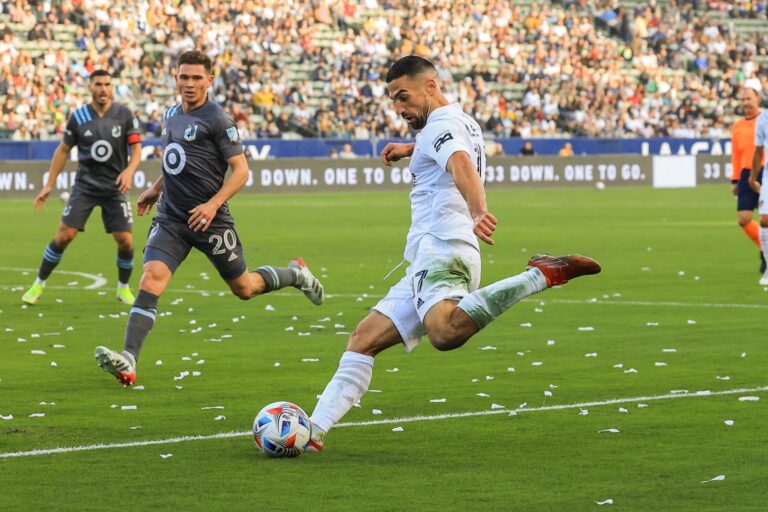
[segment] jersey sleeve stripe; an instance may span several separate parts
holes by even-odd
[[[86,122],[90,122],[93,119],[88,106],[87,105],[83,107],[83,114],[85,115],[86,121]]]
[[[75,110],[73,114],[74,115],[78,125],[82,125],[83,124],[83,120],[80,116],[79,108],[78,110]]]

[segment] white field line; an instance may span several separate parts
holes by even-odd
[[[78,276],[93,280],[93,283],[82,288],[87,290],[96,289],[103,287],[107,282],[105,278],[94,274],[72,271],[56,270],[57,274],[71,275]],[[17,272],[30,272],[30,275],[34,276],[38,269],[7,267],[0,267],[0,271]],[[69,289],[73,289],[73,287],[57,287],[55,288]],[[6,285],[2,288],[7,289],[10,287]],[[16,287],[21,286],[25,286],[23,285],[16,285]],[[29,286],[28,282],[27,286]]]
[[[696,303],[665,301],[629,301],[590,299],[553,299],[532,297],[523,300],[522,302],[541,302],[557,304],[584,304],[653,307],[670,307],[716,309],[743,309],[768,310],[768,304],[716,303]],[[223,290],[184,289],[167,289],[164,294],[196,294],[210,296],[217,296],[222,293],[226,296],[230,296],[230,292]],[[57,271],[57,273],[65,273],[87,277],[100,280],[83,289],[94,289],[103,287],[106,283],[106,279],[94,275],[71,272]],[[360,298],[363,294],[335,293],[326,293],[325,297],[329,299],[338,298]],[[0,290],[10,291],[15,290],[20,291],[25,289],[29,285],[18,284],[14,285],[0,285]],[[62,286],[53,285],[46,286],[46,290],[75,290],[84,288],[69,286]],[[283,292],[271,292],[269,296],[295,297],[297,293]],[[379,294],[368,294],[368,299],[376,299],[383,296]],[[12,269],[16,270],[33,270],[31,269]],[[6,269],[0,266],[0,271]]]
[[[504,414],[508,415],[569,409],[604,406],[609,405],[662,400],[718,396],[768,391],[768,385],[759,387],[735,389],[711,392],[707,391],[685,394],[685,393],[623,398],[518,409],[500,409],[422,416],[342,423],[337,424],[334,428],[357,427],[380,425],[388,425],[417,422]],[[182,436],[163,439],[115,443],[95,444],[78,446],[0,453],[0,459],[39,456],[66,453],[111,449],[126,448],[183,443],[192,441],[252,436],[250,431],[243,432],[226,432],[209,435]]]

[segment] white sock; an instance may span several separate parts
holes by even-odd
[[[482,329],[517,302],[526,297],[544,290],[547,288],[546,278],[538,268],[531,268],[515,276],[501,280],[483,288],[477,290],[466,296],[457,305],[472,318],[480,329]]]
[[[760,227],[760,238],[762,250],[764,257],[768,257],[768,227]]]
[[[371,380],[374,361],[373,357],[350,351],[345,351],[341,358],[336,372],[324,390],[310,418],[313,424],[327,433],[360,399],[367,390]]]
[[[123,288],[129,288],[129,283],[125,283],[118,281],[118,285],[117,287],[118,289]]]
[[[45,280],[42,280],[38,277],[37,277],[34,284],[45,286]]]

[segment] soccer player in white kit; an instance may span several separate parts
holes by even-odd
[[[537,256],[528,261],[529,268],[520,274],[478,289],[481,268],[478,238],[490,245],[497,220],[487,209],[484,187],[485,151],[481,128],[473,118],[464,113],[460,105],[449,101],[440,90],[434,65],[426,59],[413,55],[399,59],[389,70],[386,80],[396,110],[418,134],[414,143],[389,143],[381,153],[385,165],[410,156],[409,169],[413,176],[411,193],[412,221],[405,248],[406,274],[360,323],[351,335],[337,370],[322,394],[311,416],[312,437],[305,450],[322,451],[326,433],[358,402],[370,384],[375,356],[383,350],[402,343],[409,352],[425,334],[436,349],[443,351],[459,348],[472,336],[521,299],[579,276],[598,273],[601,267],[594,260],[577,255],[559,257]]]
[[[757,177],[761,169],[765,151],[765,146],[768,145],[768,110],[764,110],[758,117],[755,130],[755,149],[752,166],[749,178],[749,185],[754,191],[759,193],[758,206],[758,212],[760,216],[760,238],[763,254],[768,254],[764,251],[768,250],[768,186],[763,186],[757,181]],[[759,285],[764,286],[768,286],[768,269],[759,280]]]

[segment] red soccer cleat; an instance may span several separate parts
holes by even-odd
[[[564,284],[573,279],[585,275],[593,275],[601,272],[601,267],[599,263],[592,259],[578,254],[567,255],[556,257],[544,254],[535,256],[528,261],[528,268],[534,267],[539,269],[546,278],[547,286],[550,287]]]

